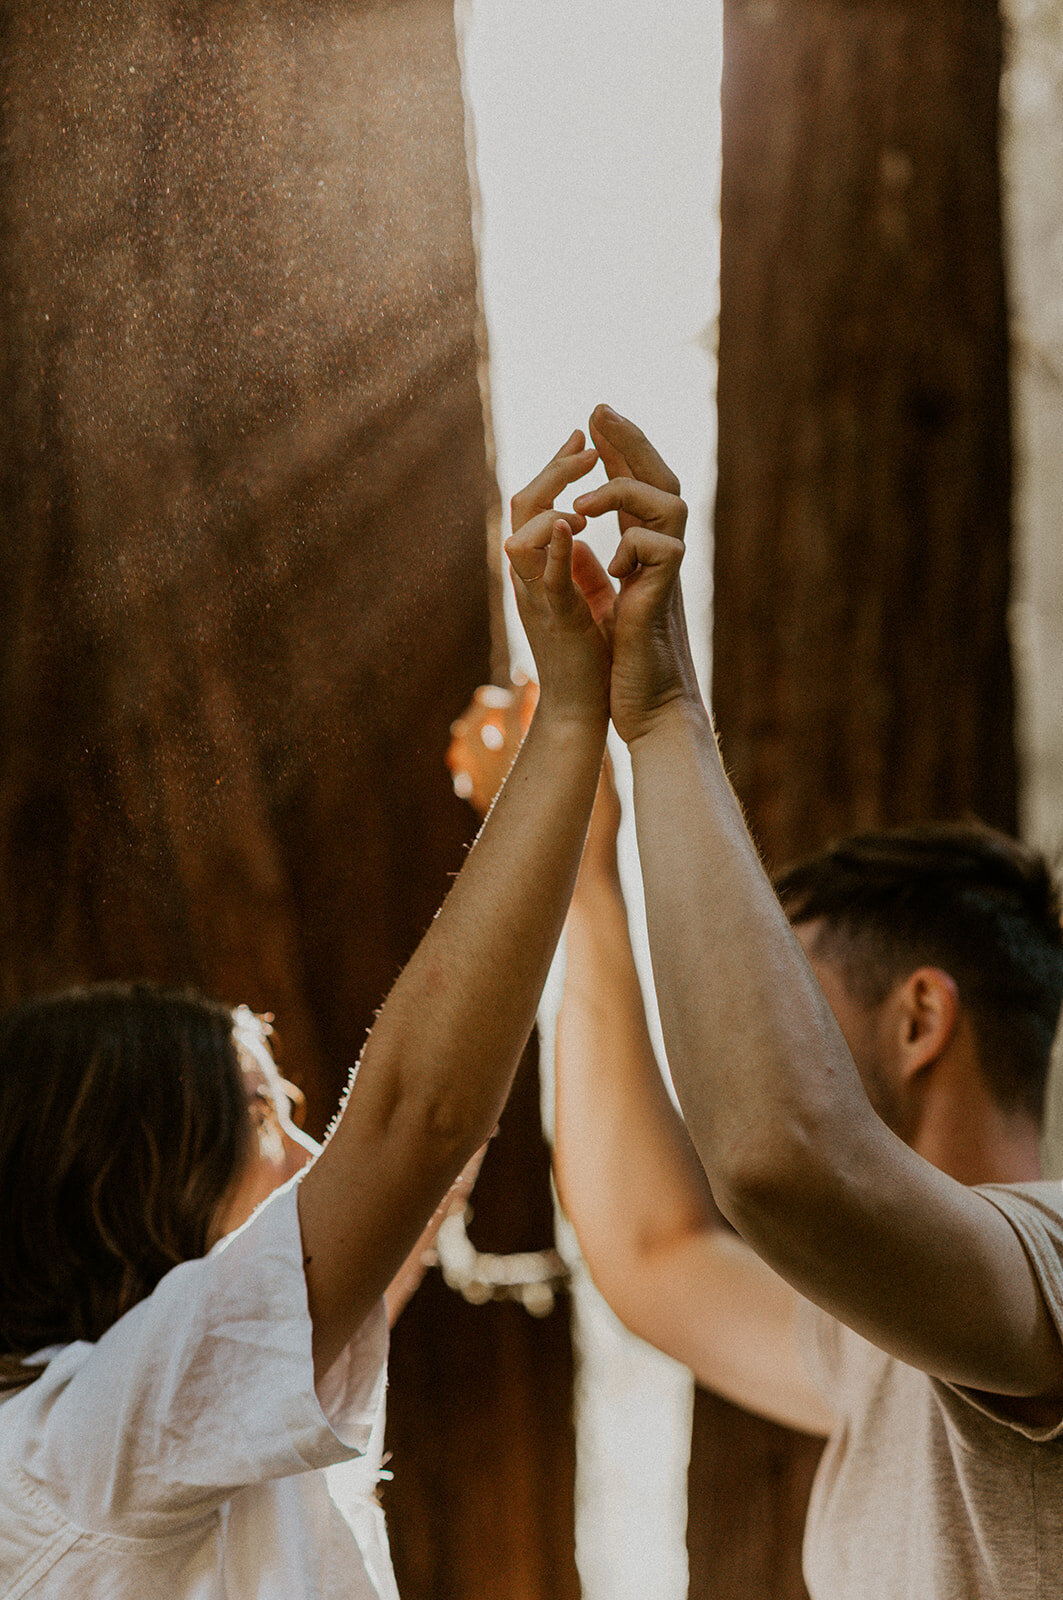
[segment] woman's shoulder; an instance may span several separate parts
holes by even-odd
[[[93,1343],[72,1343],[53,1353],[41,1376],[6,1400],[0,1410],[0,1454],[73,1522],[90,1530],[156,1537],[175,1531],[223,1502],[236,1489],[349,1459],[364,1452],[383,1396],[387,1339],[382,1310],[371,1318],[345,1354],[342,1372],[328,1375],[324,1407],[314,1381],[312,1339],[294,1191],[281,1191],[211,1255],[176,1266],[157,1287]]]

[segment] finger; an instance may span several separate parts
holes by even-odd
[[[575,428],[566,441],[555,454],[554,461],[576,454],[583,450],[585,445],[585,437],[582,430]]]
[[[511,504],[511,526],[514,534],[522,531],[531,517],[546,512],[565,519],[574,534],[582,531],[586,526],[586,518],[581,512],[557,510],[549,502],[544,506],[534,507],[529,503],[525,504],[519,495],[513,497]]]
[[[588,473],[599,458],[595,449],[568,450],[569,445],[577,439],[582,442],[583,434],[578,432],[530,483],[513,496],[511,503],[512,526],[516,531],[531,517],[539,512],[551,509],[555,498],[570,484]]]
[[[542,582],[552,600],[569,598],[573,592],[572,560],[573,550],[573,538],[572,531],[564,519],[558,516],[553,523]]]
[[[668,493],[677,495],[680,490],[679,480],[638,426],[606,405],[598,405],[591,416],[592,435],[603,439],[625,458],[633,476]]]
[[[608,568],[609,575],[622,582],[641,567],[678,570],[685,548],[681,541],[664,533],[642,527],[633,527],[624,534]]]
[[[610,478],[634,476],[629,464],[620,450],[603,434],[593,414],[590,420],[591,435],[606,473]]]
[[[492,684],[479,686],[475,691],[473,698],[476,706],[488,711],[506,710],[513,702],[513,694],[510,689]]]
[[[564,511],[549,506],[544,509],[545,513],[565,520],[573,534],[581,533],[587,525],[587,517],[579,513]],[[527,524],[523,522],[519,526],[514,522],[513,534],[522,533]]]
[[[555,524],[563,524],[570,539],[572,532],[563,516],[548,509],[533,517],[505,541],[504,547],[516,576],[526,584],[537,582],[544,577],[551,543],[554,537]]]
[[[452,737],[447,747],[444,758],[446,764],[452,771],[455,766],[463,764],[465,751],[467,750],[469,741],[464,734]]]
[[[573,580],[586,600],[595,623],[601,625],[611,620],[616,598],[616,591],[600,561],[586,544],[578,540],[573,544],[572,572]]]
[[[614,511],[625,513],[635,518],[644,526],[666,532],[678,539],[683,538],[688,508],[678,496],[637,479],[617,478],[578,497],[574,503],[581,513],[593,518]]]
[[[592,416],[590,424],[593,440],[599,451],[599,457],[610,479],[621,477],[633,477],[634,475],[622,453],[612,445],[598,429]],[[621,511],[618,515],[620,534],[625,533],[633,519]]]

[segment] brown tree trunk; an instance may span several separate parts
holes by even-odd
[[[718,501],[716,510],[714,700],[725,760],[771,867],[856,827],[974,812],[1005,828],[1015,824],[1012,684],[1006,624],[1009,576],[1009,427],[997,137],[1001,24],[989,0],[890,0],[728,0],[725,15]],[[802,1594],[797,1552],[815,1446],[698,1395],[690,1480],[691,1596],[696,1600],[790,1600]]]
[[[56,984],[126,975],[188,984],[277,1013],[285,1070],[307,1089],[313,1130],[323,1129],[375,1011],[458,870],[474,824],[442,766],[450,722],[491,669],[491,599],[483,524],[491,497],[476,367],[474,273],[461,105],[450,0],[233,0],[118,0],[102,8],[74,0],[0,0],[0,370],[5,421],[0,448],[0,1002]],[[396,1452],[391,1527],[399,1571],[424,1532],[405,1521],[404,1481],[419,1482],[438,1452],[452,1396],[424,1375],[463,1362],[498,1382],[503,1421],[471,1451],[457,1446],[433,1492],[434,1541],[473,1545],[481,1536],[480,1487],[500,1484],[523,1448],[554,1463],[523,1521],[528,1544],[496,1552],[489,1591],[461,1577],[405,1586],[407,1600],[478,1600],[487,1592],[542,1596],[572,1592],[571,1375],[566,1308],[520,1334],[432,1286],[408,1312],[392,1406],[401,1419],[408,1384],[419,1404]],[[496,1151],[485,1169],[482,1209],[550,1208],[545,1165]],[[534,1152],[539,1108],[530,1093],[507,1121],[506,1140]]]
[[[575,1600],[579,1593],[573,1541],[575,1438],[571,1403],[572,1351],[568,1301],[561,1298],[541,1321],[513,1301],[470,1306],[432,1275],[397,1325],[392,1341],[388,1439],[400,1469],[385,1499],[396,1547],[396,1567],[402,1599],[468,1597],[473,1600]],[[553,1240],[553,1215],[549,1187],[549,1152],[537,1130],[539,1109],[538,1055],[532,1044],[472,1198],[471,1240],[480,1250],[501,1253],[541,1250]],[[426,1427],[431,1433],[431,1449],[425,1449]]]

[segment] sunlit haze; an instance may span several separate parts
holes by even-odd
[[[505,503],[603,399],[641,424],[679,475],[691,511],[683,579],[693,641],[704,683],[710,643],[710,515],[715,463],[715,333],[718,291],[719,88],[722,27],[719,0],[681,0],[660,9],[630,0],[574,8],[557,0],[457,0],[481,206],[479,259],[490,351],[489,382],[499,481]],[[683,1600],[686,1594],[685,1485],[691,1394],[690,1375],[626,1335],[578,1271],[574,1295],[580,1367],[577,1401],[577,1553],[585,1600]],[[643,987],[649,991],[649,960],[629,803],[620,839],[621,862]],[[503,583],[512,664],[530,672],[532,664],[507,581]],[[545,1074],[549,1075],[559,976],[556,968],[544,999],[540,1032]],[[612,517],[586,535],[604,560],[612,554],[618,532]],[[622,797],[629,797],[631,775],[621,759],[616,772]]]

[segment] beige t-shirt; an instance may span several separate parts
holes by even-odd
[[[1062,1600],[1063,1587],[1063,1411],[1053,1427],[1030,1427],[995,1409],[993,1398],[948,1385],[887,1355],[818,1308],[809,1306],[802,1321],[802,1347],[811,1375],[839,1416],[816,1475],[806,1528],[803,1567],[812,1600]],[[981,1188],[1015,1228],[1034,1267],[1052,1317],[1063,1335],[1063,1183],[1044,1182]]]

